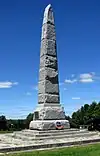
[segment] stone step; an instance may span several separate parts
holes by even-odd
[[[91,136],[93,137],[76,138],[59,140],[52,140],[52,142],[50,141],[48,142],[44,141],[46,142],[42,142],[38,144],[38,141],[35,145],[34,142],[32,145],[31,142],[27,142],[25,145],[23,141],[23,145],[22,142],[19,146],[15,146],[11,145],[9,148],[8,144],[4,144],[6,145],[4,147],[1,143],[0,146],[0,152],[9,152],[14,151],[12,152],[16,151],[31,150],[42,149],[46,149],[50,148],[49,149],[51,148],[71,146],[74,145],[74,146],[77,145],[81,145],[85,144],[92,143],[100,142],[100,137],[98,136]]]
[[[85,133],[77,134],[79,133],[76,134],[64,135],[53,136],[51,135],[52,136],[38,137],[34,136],[30,137],[27,137],[27,136],[16,133],[14,136],[11,137],[24,140],[46,140],[50,139],[48,140],[52,139],[56,139],[69,138],[82,137],[88,137],[92,136],[97,135],[97,132],[89,132]]]
[[[87,133],[83,134],[85,133],[79,134],[78,133],[73,135],[74,134],[68,135],[64,135],[54,136],[40,137],[36,137],[35,140],[44,140],[48,139],[46,140],[51,139],[56,139],[67,138],[80,137],[88,137],[98,134],[95,132],[93,133]]]
[[[81,142],[86,142],[88,143],[94,141],[92,142],[96,141],[94,142],[100,141],[100,136],[99,132],[89,132],[88,130],[86,134],[86,130],[84,134],[84,132],[82,133],[78,133],[78,132],[75,134],[68,135],[68,134],[66,135],[62,133],[64,135],[53,136],[49,136],[49,138],[47,137],[37,137],[35,138],[34,136],[32,137],[20,134],[18,133],[20,132],[15,132],[17,133],[15,136],[15,133],[11,134],[12,133],[6,134],[4,134],[0,135],[0,150],[6,150],[4,149],[11,150],[9,149],[13,150],[24,149],[22,150],[27,149],[31,148],[30,149],[34,148],[34,149],[38,148],[49,147],[49,148],[53,146],[55,147],[67,145],[65,146],[69,145],[67,146],[83,143]],[[40,135],[42,135],[41,133]]]
[[[33,130],[25,129],[27,130],[22,130],[22,132],[28,132],[36,134],[40,134],[44,133],[42,134],[47,133],[55,133],[60,132],[58,133],[62,132],[60,133],[65,132],[78,131],[80,131],[80,129],[71,129],[57,130],[46,130],[42,131],[38,130]]]
[[[67,132],[70,132],[70,133],[72,132],[72,133],[75,132],[76,133],[81,131],[79,129],[74,129],[74,130],[73,129],[68,130],[68,129],[64,129],[64,130],[48,130],[48,131],[38,131],[36,130],[36,131],[35,130],[23,130],[23,131],[19,131],[19,132],[23,132],[24,134],[33,134],[33,135],[40,135],[40,134],[43,134],[44,135],[44,134],[61,134],[66,132],[67,133]],[[84,131],[87,131],[87,129],[85,129]],[[18,133],[18,132],[17,133]]]
[[[89,132],[87,131],[83,131],[85,132],[81,131],[77,132],[76,130],[76,132],[74,131],[72,132],[64,132],[60,133],[62,132],[58,133],[60,132],[54,133],[48,133],[36,135],[36,137],[40,137],[53,136],[57,136],[61,135],[59,136],[68,135],[73,135],[73,136],[77,134],[83,134],[83,132],[85,136],[85,133]]]
[[[18,132],[16,133],[15,131],[15,134],[26,135],[24,136],[33,137],[33,136],[40,137],[52,136],[56,136],[59,135],[57,136],[62,135],[66,135],[77,134],[78,133],[79,134],[84,133],[84,134],[88,132],[87,130],[83,131],[67,131],[69,132],[65,131],[61,132],[62,131],[58,131],[55,133],[51,133],[47,132],[49,133],[39,134],[35,134],[31,132],[26,132],[28,131],[24,132],[26,131],[22,132]]]

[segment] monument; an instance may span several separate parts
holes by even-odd
[[[39,80],[38,89],[38,104],[33,117],[33,121],[30,122],[29,128],[31,129],[35,129],[42,130],[63,128],[63,129],[67,128],[71,128],[70,127],[68,120],[65,120],[65,113],[60,103],[59,85],[58,74],[58,69],[57,52],[56,41],[55,26],[53,12],[51,5],[50,4],[45,8],[44,15],[42,29],[41,41],[40,58]]]
[[[25,129],[21,131],[16,131],[12,133],[10,133],[0,134],[0,154],[4,156],[4,152],[8,152],[5,155],[12,152],[27,150],[45,149],[66,146],[79,145],[83,144],[100,142],[100,136],[97,130],[93,132],[86,129],[77,129],[73,128],[69,129],[67,128],[70,128],[69,122],[65,119],[65,114],[63,109],[60,103],[59,87],[58,76],[57,54],[55,30],[54,20],[53,13],[51,5],[48,5],[45,10],[44,15],[42,30],[41,44],[40,61],[39,79],[38,94],[38,104],[34,113],[33,121],[31,121],[29,127],[31,129]],[[56,129],[64,129],[62,130],[54,130]]]

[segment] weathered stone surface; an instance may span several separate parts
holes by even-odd
[[[54,40],[55,42],[56,38],[55,31],[55,26],[51,24],[48,24],[47,27],[47,37],[46,35],[47,39]]]
[[[45,66],[50,68],[57,69],[57,58],[55,57],[49,56],[45,56]]]
[[[50,68],[45,68],[46,72],[47,76],[46,74],[46,79],[50,79],[48,80],[52,81],[52,83],[56,84],[56,82],[59,86],[58,81],[58,71],[54,69]]]
[[[38,97],[39,95],[38,102],[39,104],[44,103],[58,103],[59,105],[59,99],[60,101],[59,96],[60,95],[47,94],[39,94]]]
[[[45,81],[39,81],[38,86],[38,94],[45,94]]]
[[[51,40],[43,39],[41,42],[41,51],[40,56],[47,55],[56,56],[56,41],[55,40]]]
[[[30,130],[26,129],[21,131],[17,131],[9,134],[0,134],[0,152],[2,152],[1,156],[2,155],[7,155],[8,153],[9,152],[29,150],[35,149],[33,150],[40,149],[49,148],[53,148],[61,146],[66,146],[79,145],[84,143],[88,144],[86,143],[100,142],[100,136],[98,132],[91,132],[87,131],[87,129],[80,130],[78,129],[68,129],[69,127],[70,126],[68,121],[66,120],[60,120],[61,123],[64,124],[64,127],[67,127],[63,130],[55,130],[56,127],[54,127],[56,123],[59,120],[42,120],[44,121],[39,120],[37,121],[32,121],[31,123],[32,129],[37,129],[39,130]],[[50,127],[51,129],[49,130],[46,128]],[[53,126],[53,130],[51,130],[52,128]],[[40,128],[40,131],[39,129],[37,128]],[[5,153],[5,154],[3,153],[4,151]],[[9,156],[11,154],[10,152]]]
[[[50,22],[50,23],[54,24],[54,20],[53,11],[51,5],[49,4],[45,9],[44,13],[43,24]]]
[[[55,31],[55,26],[50,23],[51,24],[45,23],[42,27],[42,35],[41,40],[46,39],[54,40],[55,41],[56,40]]]
[[[66,120],[44,120],[40,121],[36,120],[37,121],[31,121],[30,125],[30,129],[34,129],[45,130],[55,130],[56,128],[55,124],[56,124],[57,121],[61,122],[65,129],[71,128],[70,127],[69,122]]]
[[[44,81],[40,81],[39,84],[39,88],[38,93],[40,94],[44,93],[57,94],[58,96],[59,92],[59,89],[58,84],[54,84],[50,82],[52,81],[46,80]]]
[[[52,80],[52,83],[58,84],[59,86],[58,81],[58,71],[52,68],[47,67],[49,68],[47,68],[46,66],[45,68],[41,68],[39,72],[39,81],[46,80],[47,79],[48,80],[49,78],[51,82]],[[51,79],[50,79],[50,78],[51,78]]]
[[[45,67],[54,68],[52,69],[57,69],[57,58],[55,57],[50,56],[46,55],[43,55],[40,60],[40,69]]]
[[[46,107],[42,108],[39,112],[39,118],[42,120],[47,120],[45,119],[49,120],[47,119],[56,120],[60,120],[65,119],[65,114],[62,109],[63,108],[55,107],[56,108],[50,107]]]
[[[46,74],[47,76],[45,68],[41,68],[43,69],[40,69],[39,74],[39,81],[44,81],[46,78]]]

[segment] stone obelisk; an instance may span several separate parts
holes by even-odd
[[[33,121],[31,121],[30,125],[30,129],[55,129],[56,127],[56,122],[60,122],[63,127],[65,128],[69,128],[69,123],[66,119],[65,121],[65,114],[63,109],[60,104],[59,86],[58,75],[58,67],[57,54],[56,39],[55,28],[53,12],[51,5],[50,4],[45,8],[44,15],[42,29],[41,41],[40,58],[40,66],[39,75],[38,94],[38,104],[36,109],[34,113]]]

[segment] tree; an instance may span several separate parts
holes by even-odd
[[[95,111],[94,113],[95,108],[97,105],[97,104],[94,100],[91,105],[90,104],[89,108],[87,112],[89,119],[96,117],[95,116]]]
[[[33,120],[33,113],[31,113],[27,116],[26,121],[26,128],[30,128],[29,127],[30,122]]]
[[[2,115],[1,117],[0,115],[0,130],[7,130],[8,126],[7,128],[7,122],[6,117]]]
[[[97,123],[97,125],[100,120],[100,102],[98,103],[97,104],[94,100],[92,103],[93,104],[88,105],[90,104],[86,104],[80,108],[80,109],[75,112],[73,112],[72,117],[72,121],[75,125],[80,126],[78,125],[83,125],[92,123],[92,121],[96,121]],[[96,125],[95,127],[97,127]]]
[[[70,120],[70,116],[66,116],[65,114],[65,119],[68,120]]]
[[[89,104],[85,104],[84,107],[84,111],[87,112],[89,108]]]

